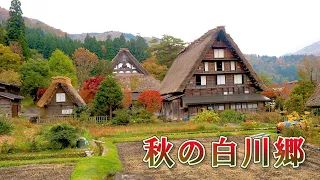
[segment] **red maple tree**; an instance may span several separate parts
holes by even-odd
[[[102,76],[99,76],[91,78],[87,80],[86,80],[82,88],[79,93],[80,95],[87,104],[93,101],[94,98],[97,91],[98,91],[100,84],[100,83],[106,78]]]
[[[155,90],[145,90],[140,94],[138,98],[138,102],[145,106],[147,111],[151,112],[152,114],[160,110],[162,106],[162,102],[163,98],[161,96],[160,92]]]
[[[132,103],[132,92],[128,90],[123,90],[123,94],[124,96],[122,101],[123,105],[125,108],[129,108]]]

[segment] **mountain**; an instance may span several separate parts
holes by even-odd
[[[317,42],[316,42],[308,46],[307,46],[300,50],[292,54],[305,54],[309,55],[311,54],[316,56],[320,56],[320,41],[319,41]]]
[[[271,77],[273,83],[281,83],[287,81],[292,81],[297,80],[299,79],[297,75],[298,68],[299,64],[301,64],[303,60],[303,59],[307,57],[307,55],[294,55],[294,54],[277,57],[275,56],[261,56],[254,54],[246,54],[245,56],[250,63],[251,65],[258,74],[262,73],[267,76]],[[314,57],[313,55],[310,56]]]
[[[122,32],[116,31],[109,31],[101,33],[91,33],[73,34],[66,33],[59,29],[57,29],[46,24],[36,19],[29,18],[24,16],[24,20],[27,28],[33,28],[31,29],[40,28],[46,33],[50,33],[54,34],[59,37],[62,37],[66,35],[72,39],[79,40],[83,42],[87,34],[92,37],[93,36],[95,36],[97,40],[104,41],[110,34],[111,39],[118,37],[122,34]],[[0,23],[5,24],[6,21],[9,17],[9,10],[8,10],[4,8],[0,7]],[[123,33],[126,39],[128,40],[136,37],[135,35],[128,33]],[[144,37],[144,39],[148,42],[152,39],[154,38],[152,37]]]

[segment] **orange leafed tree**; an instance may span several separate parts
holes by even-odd
[[[269,86],[268,85],[268,90],[266,91],[261,92],[261,94],[262,94],[269,98],[275,98],[279,96],[280,90],[280,86],[277,84],[273,84]]]
[[[160,110],[162,106],[162,102],[163,98],[161,96],[160,92],[155,90],[146,90],[142,92],[138,98],[138,102],[145,106],[146,110],[153,114],[154,113]]]
[[[76,71],[78,82],[79,87],[82,87],[84,81],[90,78],[90,72],[93,68],[99,61],[97,55],[96,55],[93,53],[84,48],[81,47],[77,49],[72,56],[74,65],[76,69]]]
[[[123,92],[124,96],[122,101],[123,105],[125,108],[129,108],[132,103],[132,95],[131,91],[127,90],[123,90]]]
[[[158,60],[157,60],[155,56],[153,56],[150,58],[145,60],[142,64],[143,67],[155,78],[159,80],[163,80],[168,70],[167,66],[165,65],[160,65]]]
[[[96,93],[98,90],[101,83],[101,82],[106,78],[102,76],[99,76],[91,78],[87,80],[86,80],[82,88],[79,93],[80,95],[87,104],[92,102],[94,98]]]

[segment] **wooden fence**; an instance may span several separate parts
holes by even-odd
[[[37,119],[37,123],[54,123],[63,122],[78,121],[90,123],[106,123],[108,119],[107,120],[107,116],[89,116],[87,119],[83,120],[83,119],[81,120],[76,117],[72,115],[57,115],[55,116],[48,116],[44,118],[41,118]]]

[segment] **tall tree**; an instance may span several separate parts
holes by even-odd
[[[93,100],[98,90],[101,83],[105,78],[106,77],[100,76],[96,76],[98,77],[93,77],[85,81],[85,82],[79,93],[80,95],[87,104],[91,103]]]
[[[71,59],[61,51],[62,50],[56,49],[52,54],[49,59],[49,64],[51,75],[52,76],[65,76],[70,78],[74,87],[78,87],[77,82],[76,71],[75,67],[74,67]]]
[[[12,50],[8,47],[1,44],[0,45],[0,71],[5,70],[12,70],[16,72],[19,72],[19,70],[21,63],[21,59],[19,55],[12,52]]]
[[[111,61],[105,60],[98,60],[100,61],[96,64],[95,65],[91,72],[91,75],[94,76],[105,76],[103,77],[110,75],[112,75],[113,71],[112,65]]]
[[[302,81],[311,81],[315,86],[319,85],[320,81],[320,59],[317,57],[306,57],[300,65],[299,63],[298,71],[297,73],[299,77]]]
[[[168,70],[167,66],[165,65],[160,65],[158,60],[157,60],[155,56],[152,56],[152,57],[143,61],[142,66],[155,78],[162,81],[164,78]]]
[[[7,21],[7,25],[8,41],[9,44],[13,42],[18,42],[22,49],[23,56],[24,56],[27,58],[31,57],[30,56],[30,54],[28,46],[25,35],[25,30],[26,30],[23,17],[22,18],[21,2],[18,0],[12,0],[11,2],[11,6],[9,12],[10,17]]]
[[[79,87],[82,87],[83,83],[92,76],[90,74],[91,71],[98,62],[99,61],[97,56],[86,49],[82,48],[78,48],[74,53],[72,56],[74,65],[76,69],[76,71],[78,82]]]
[[[20,69],[21,77],[21,78],[23,82],[21,88],[22,92],[26,95],[30,95],[36,102],[37,97],[37,93],[40,88],[46,88],[49,86],[50,82],[50,72],[49,65],[47,60],[38,59],[32,60],[34,59],[30,59],[21,66],[21,71]]]
[[[123,94],[120,87],[114,78],[108,75],[104,81],[103,80],[95,96],[93,104],[93,108],[96,114],[99,115],[105,115],[109,112],[109,116],[111,120],[112,118],[112,114],[113,110],[119,108],[122,104]]]
[[[7,42],[7,32],[2,26],[2,24],[0,24],[0,44],[1,44],[5,45]]]
[[[0,73],[0,81],[12,84],[15,84],[20,86],[21,84],[21,80],[20,75],[19,73],[12,70],[5,70],[1,72]]]
[[[90,51],[91,52],[95,53],[99,58],[100,60],[103,56],[103,54],[102,51],[101,46],[98,41],[97,41],[95,37],[90,37],[87,33],[87,35],[84,40],[84,47]]]
[[[163,34],[163,38],[159,40],[156,39],[150,40],[151,46],[148,50],[148,52],[153,53],[160,62],[160,64],[164,65],[168,65],[166,66],[169,67],[171,66],[173,62],[184,47],[185,43],[181,39],[173,37],[174,36],[164,35]]]

